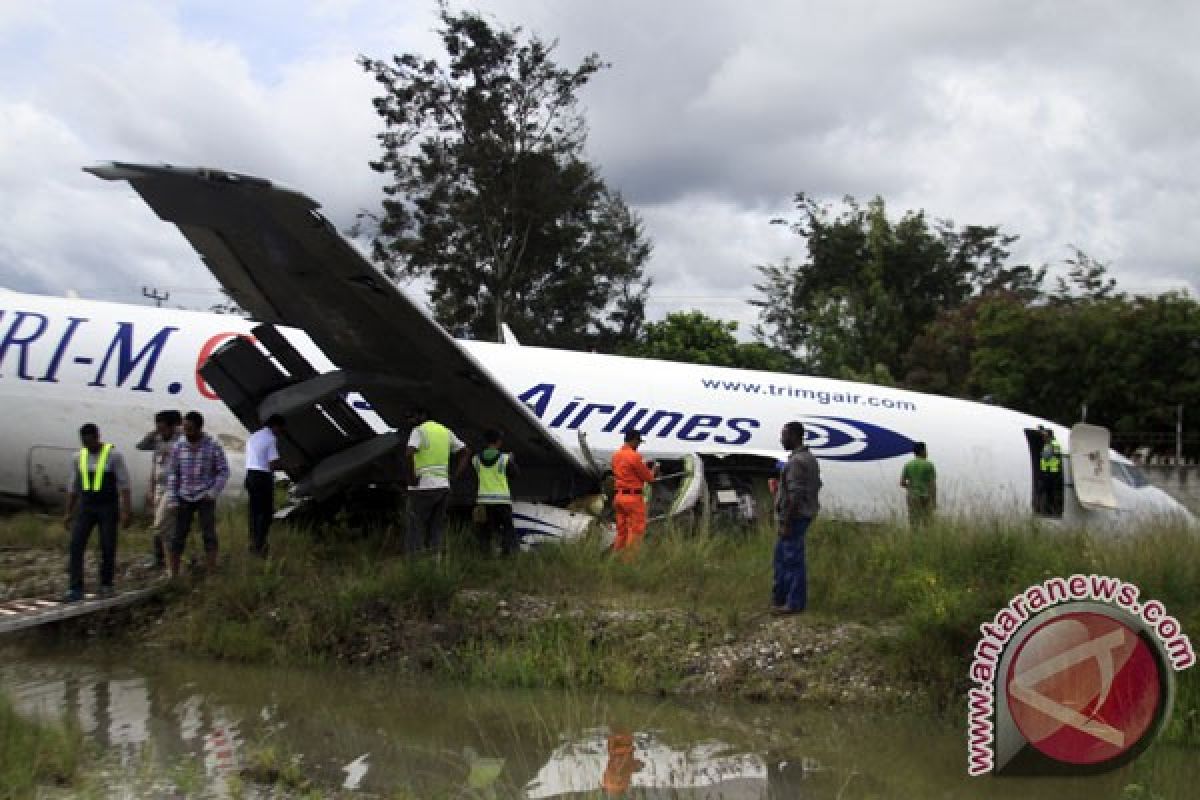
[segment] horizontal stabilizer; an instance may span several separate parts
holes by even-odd
[[[279,451],[284,470],[296,484],[298,493],[318,498],[327,497],[350,480],[365,477],[375,483],[396,482],[400,477],[397,453],[402,443],[397,434],[377,434],[346,401],[345,394],[353,388],[350,375],[341,371],[318,374],[272,325],[260,325],[253,331],[258,343],[248,337],[235,337],[216,350],[200,370],[201,376],[249,430],[257,430],[270,415],[279,414],[286,421],[286,432],[279,439]],[[287,365],[287,373],[279,365]]]

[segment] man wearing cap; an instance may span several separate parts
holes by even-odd
[[[644,534],[646,522],[644,491],[645,484],[656,479],[658,475],[658,468],[656,464],[644,462],[637,449],[643,439],[636,429],[630,428],[625,433],[625,445],[612,456],[612,467],[615,483],[614,507],[616,518],[617,534],[612,547],[614,551],[628,550],[630,554],[637,551]]]

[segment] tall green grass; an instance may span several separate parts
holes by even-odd
[[[70,541],[70,532],[64,527],[61,513],[42,513],[26,511],[0,515],[0,548],[58,550],[66,551]],[[145,519],[136,517],[131,527],[119,530],[118,555],[123,557],[131,553],[148,554],[152,536]],[[92,548],[96,547],[96,536],[94,531],[89,543]]]
[[[1140,586],[1143,599],[1159,599],[1192,632],[1200,631],[1200,537],[1179,527],[1160,527],[1124,537],[993,523],[971,524],[942,523],[917,532],[897,526],[875,528],[829,523],[811,541],[814,603],[834,613],[897,622],[899,634],[890,644],[890,657],[916,683],[937,687],[934,695],[945,704],[965,693],[968,667],[981,622],[989,621],[1017,592],[1051,577],[1096,573],[1119,578]],[[1195,697],[1191,672],[1180,675],[1181,697]]]
[[[180,649],[226,659],[274,663],[333,663],[374,648],[381,641],[408,640],[396,632],[436,625],[449,630],[430,653],[381,652],[379,659],[415,655],[431,670],[481,685],[599,687],[622,690],[671,688],[682,658],[670,646],[693,642],[708,643],[754,630],[768,611],[774,531],[768,524],[748,529],[653,529],[633,561],[611,557],[598,537],[503,559],[480,556],[469,528],[451,529],[449,553],[442,559],[403,557],[395,532],[369,537],[331,530],[318,537],[280,525],[272,529],[272,558],[265,562],[247,556],[244,516],[236,509],[223,514],[220,525],[225,564],[218,576],[193,584],[185,581],[169,601],[166,618],[156,634]],[[1200,537],[1180,527],[1160,526],[1121,536],[984,520],[942,520],[918,532],[901,525],[866,525],[819,519],[807,535],[810,613],[790,623],[798,626],[864,622],[879,630],[874,655],[900,681],[919,688],[936,708],[955,707],[967,687],[967,671],[981,623],[990,620],[1018,591],[1053,576],[1100,573],[1137,584],[1144,599],[1158,598],[1200,645]],[[1200,668],[1178,675],[1178,700],[1172,729],[1176,738],[1200,743]],[[635,622],[597,633],[585,625],[587,611],[675,610],[687,617],[678,631],[654,616],[645,630]],[[562,613],[520,625],[500,624],[499,602],[532,595]],[[0,540],[37,538],[21,520],[14,535],[0,524]],[[468,608],[458,601],[462,589],[475,590],[487,599]]]
[[[567,609],[675,609],[689,614],[691,630],[674,638],[708,641],[755,626],[767,611],[774,535],[769,526],[747,530],[688,531],[669,528],[654,531],[631,563],[611,556],[597,537],[564,546],[546,546],[511,559],[483,558],[475,551],[469,529],[452,530],[450,551],[444,559],[406,559],[398,552],[395,538],[319,540],[280,528],[274,536],[270,563],[237,558],[225,573],[189,596],[184,615],[168,632],[183,647],[223,658],[284,663],[333,661],[356,647],[369,647],[372,633],[417,620],[452,620],[465,627],[455,658],[434,665],[459,678],[483,685],[632,688],[667,688],[678,676],[670,652],[644,663],[655,647],[596,636],[576,620],[548,618],[513,630],[471,625],[477,621],[494,622],[496,607],[474,608],[456,620],[454,599],[459,589],[476,589],[500,599],[532,595]],[[1159,598],[1188,630],[1200,632],[1200,538],[1180,528],[1163,527],[1122,537],[991,522],[943,522],[915,532],[902,525],[865,525],[819,520],[808,536],[810,615],[796,625],[848,620],[877,624],[889,633],[879,638],[878,656],[900,680],[922,688],[937,708],[951,707],[967,688],[967,670],[980,623],[988,620],[1018,592],[1049,577],[1096,572],[1139,584],[1145,598]],[[1198,688],[1188,672],[1179,676],[1180,724],[1194,737],[1199,726],[1188,710],[1200,708]],[[637,625],[625,625],[621,636],[647,638]],[[240,528],[224,534],[236,543]]]
[[[21,512],[4,515],[0,520],[0,548],[30,548],[45,549],[66,548],[69,538],[62,523],[62,517],[58,515],[39,514],[28,512]]]
[[[86,758],[86,746],[81,732],[74,725],[31,721],[19,715],[6,697],[0,694],[0,799],[37,797],[41,786],[69,787],[77,783]]]

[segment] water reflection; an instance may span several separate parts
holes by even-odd
[[[165,692],[165,685],[131,669],[99,664],[18,661],[0,666],[0,684],[19,712],[32,716],[72,718],[106,752],[109,761],[135,772],[148,752],[162,756],[161,761],[190,758],[203,767],[209,788],[218,795],[226,794],[229,778],[243,767],[238,757],[243,745],[238,729],[237,715],[196,690],[195,684],[180,686],[177,692]]]
[[[768,787],[768,766],[758,754],[733,752],[730,746],[721,742],[705,742],[683,749],[673,748],[651,733],[635,732],[622,725],[612,729],[588,732],[580,739],[563,744],[551,753],[548,761],[525,787],[525,795],[531,799],[568,797],[576,793],[601,790],[609,796],[620,797],[630,790],[639,790],[639,796],[652,796],[647,790],[674,790],[673,797],[688,791],[702,791],[711,796],[736,800],[766,798]]]
[[[737,800],[808,797],[992,797],[1024,800],[1121,797],[1133,783],[1147,790],[1138,796],[1192,796],[1197,751],[1160,747],[1120,773],[1074,780],[967,780],[961,734],[953,726],[914,716],[853,713],[803,707],[687,702],[568,694],[415,689],[376,674],[255,669],[167,658],[129,660],[127,654],[0,652],[0,686],[23,714],[71,717],[108,752],[115,778],[126,781],[126,794],[145,794],[133,783],[150,773],[161,777],[191,770],[210,797],[226,797],[269,748],[276,769],[296,761],[303,775],[327,790],[425,798],[730,798]]]

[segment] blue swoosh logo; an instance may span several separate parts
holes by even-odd
[[[805,425],[805,444],[816,457],[824,460],[857,462],[881,460],[911,454],[914,442],[905,435],[887,428],[858,420],[837,417],[803,416],[798,419]]]

